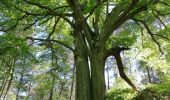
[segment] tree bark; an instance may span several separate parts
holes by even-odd
[[[106,89],[105,88],[105,79],[104,74],[105,60],[104,53],[105,51],[100,48],[96,48],[94,49],[92,54],[93,54],[90,60],[91,64],[91,74],[92,90],[92,100],[103,100],[107,99],[105,97],[105,93]]]
[[[76,38],[74,44],[75,45],[74,56],[75,63],[76,69],[76,95],[75,99],[78,100],[91,100],[91,91],[90,76],[89,66],[88,62],[88,58],[86,54],[87,54],[85,50],[82,46],[81,42],[79,42]]]

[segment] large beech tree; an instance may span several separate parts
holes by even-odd
[[[0,14],[0,28],[2,32],[12,34],[21,35],[33,41],[38,40],[43,41],[44,45],[49,45],[44,42],[54,42],[64,46],[70,50],[74,53],[74,58],[76,69],[76,100],[105,100],[105,80],[104,71],[105,63],[106,59],[110,56],[114,56],[118,67],[120,76],[135,90],[138,91],[136,87],[126,75],[124,72],[124,67],[121,56],[121,51],[128,50],[135,40],[135,31],[126,31],[129,30],[134,30],[132,29],[127,29],[128,25],[124,25],[127,23],[137,25],[132,28],[137,28],[142,31],[147,31],[149,36],[157,46],[159,51],[163,53],[160,43],[157,40],[159,37],[164,39],[169,40],[165,34],[155,33],[161,29],[168,28],[166,25],[168,24],[164,19],[164,18],[168,19],[169,10],[170,10],[169,0],[0,0],[1,13]],[[39,26],[46,29],[44,33],[49,33],[45,38],[36,38],[32,35],[30,35],[34,33],[36,26]],[[157,25],[156,21],[161,22],[162,28],[156,29],[155,22]],[[118,38],[122,37],[121,32],[126,33],[126,38]],[[60,38],[56,36],[61,36]],[[128,37],[132,36],[132,38]]]

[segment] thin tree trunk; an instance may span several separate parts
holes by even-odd
[[[108,80],[107,84],[108,90],[110,89],[109,82],[109,69],[108,60],[107,62],[107,69],[106,67],[107,75],[107,80]]]
[[[148,77],[149,83],[152,83],[150,74],[149,67],[147,65],[146,68]]]
[[[155,80],[154,72],[153,68],[151,68],[152,76],[153,81],[151,82],[156,83]]]
[[[6,91],[3,98],[5,100],[7,94],[9,90],[13,79],[14,67],[13,65],[12,72],[9,74],[11,74],[10,77],[10,79],[8,83]]]
[[[17,90],[16,100],[18,100],[20,89],[21,83],[22,85],[23,77],[23,73],[22,71],[21,77],[19,82],[19,86]]]
[[[58,100],[60,100],[61,95],[63,91],[64,85],[62,82],[61,87],[58,98]]]
[[[10,76],[10,80],[8,82],[7,88],[5,93],[3,99],[5,99],[8,92],[10,88],[14,75],[14,71],[16,59],[13,60],[13,64],[11,68],[11,69],[10,73],[11,71]]]
[[[70,98],[69,96],[70,100],[72,99],[73,90],[74,84],[75,78],[74,80],[75,72],[75,66],[74,64],[73,70],[73,74],[72,77],[73,75],[72,79],[71,86],[70,92],[71,90],[70,94]]]
[[[19,86],[17,90],[16,100],[18,100],[20,89],[21,84],[23,83],[23,79],[25,70],[25,60],[22,67],[22,69],[21,76],[19,82]]]
[[[0,96],[1,98],[3,94],[7,83],[8,81],[9,76],[8,74],[5,78],[4,82],[1,88],[2,88],[1,91]]]
[[[52,85],[50,93],[49,100],[52,100],[53,96],[53,92],[55,83],[55,77],[53,75],[52,81]]]

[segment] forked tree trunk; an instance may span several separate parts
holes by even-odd
[[[104,70],[105,62],[104,53],[105,51],[100,48],[95,48],[94,46],[94,49],[90,51],[92,55],[90,57],[88,56],[86,51],[82,46],[80,42],[75,42],[75,50],[74,54],[76,67],[76,100],[105,100],[105,83]],[[88,63],[89,62],[91,63]]]

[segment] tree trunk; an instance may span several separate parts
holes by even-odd
[[[107,60],[107,69],[106,67],[107,75],[107,82],[108,80],[107,85],[107,89],[109,90],[110,89],[109,82],[110,84],[109,79],[109,62]]]
[[[85,50],[82,46],[81,42],[80,42],[76,40],[75,41],[75,46],[74,57],[76,69],[76,98],[75,96],[76,100],[91,100],[91,90],[90,77],[89,66],[88,62],[88,58],[86,54],[87,54]]]
[[[21,87],[22,82],[23,84],[23,79],[24,73],[22,70],[21,75],[21,77],[19,83],[19,87],[18,85],[17,91],[16,100],[20,99],[19,98],[19,95]]]
[[[149,83],[152,83],[150,74],[150,70],[148,66],[146,66],[147,73],[148,77]]]
[[[53,75],[52,82],[52,86],[50,92],[49,100],[53,100],[53,94],[55,82],[55,77]]]
[[[100,49],[95,49],[93,52],[93,54],[90,60],[91,64],[91,74],[92,90],[92,100],[105,100],[105,84],[104,69],[105,63],[104,54],[104,50],[102,51],[101,49],[100,51],[101,47]]]
[[[70,99],[68,100],[72,100],[73,91],[74,87],[75,77],[75,66],[74,64],[73,70],[73,74],[72,77],[73,75],[72,79],[70,92],[70,98],[69,96]]]

